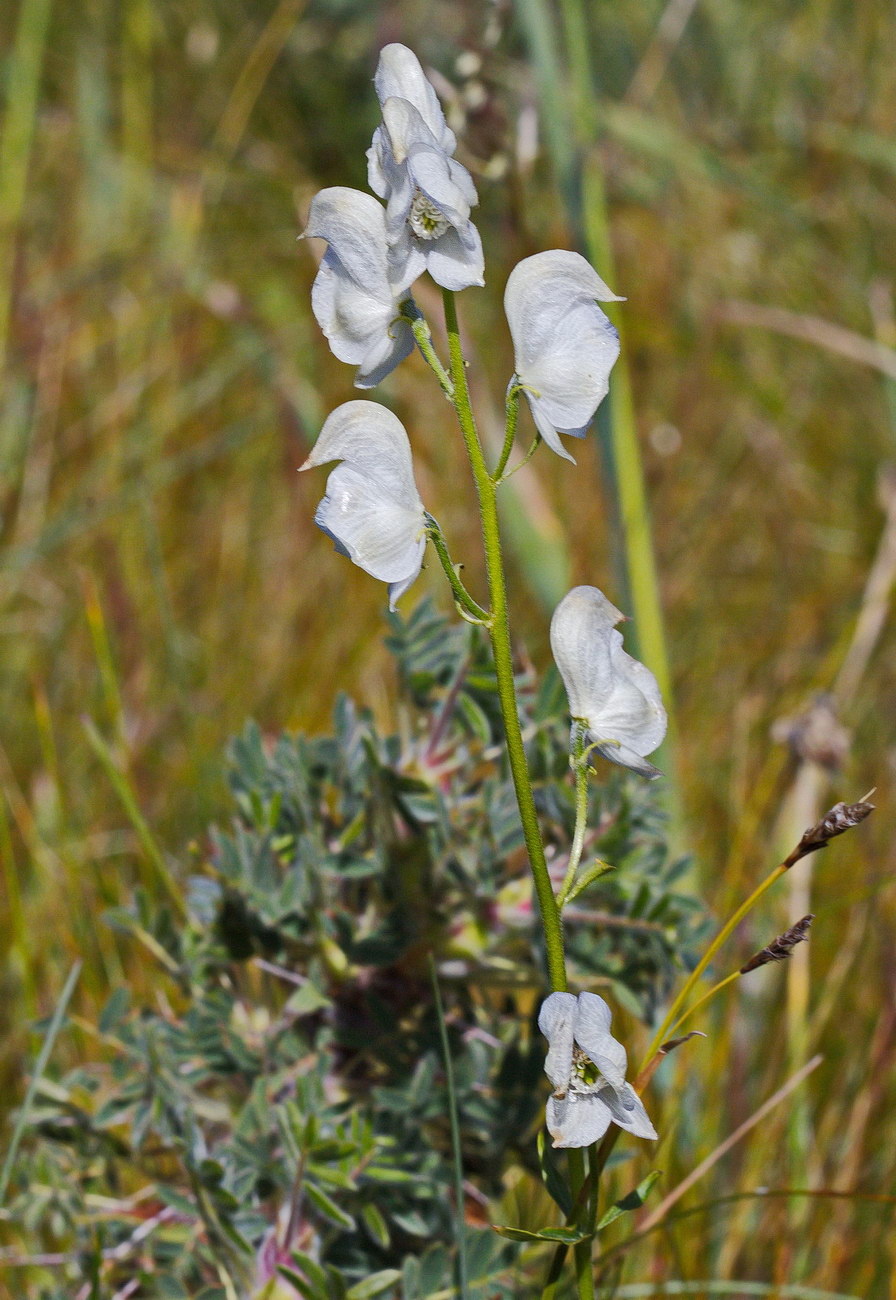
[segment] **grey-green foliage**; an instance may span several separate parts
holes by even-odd
[[[126,987],[114,993],[98,1022],[106,1061],[42,1086],[26,1157],[19,1163],[13,1219],[54,1248],[72,1252],[67,1279],[97,1277],[98,1294],[139,1275],[142,1296],[213,1295],[225,1273],[247,1295],[279,1264],[300,1294],[316,1297],[423,1296],[454,1285],[448,1105],[428,963],[435,961],[446,1005],[466,1174],[487,1197],[497,1195],[510,1163],[536,1169],[535,1142],[544,1099],[543,1045],[531,1022],[544,988],[539,936],[512,787],[502,761],[494,675],[486,641],[476,627],[449,625],[425,603],[405,622],[393,616],[390,641],[402,690],[396,733],[383,735],[370,713],[339,697],[331,736],[265,736],[251,723],[230,747],[230,779],[237,810],[228,827],[214,829],[187,882],[187,921],[144,894],[106,918],[159,965],[158,998],[135,1007]],[[679,964],[689,962],[700,916],[692,899],[677,892],[650,786],[614,769],[592,791],[593,852],[619,868],[583,891],[567,911],[571,977],[648,1016]],[[540,686],[520,680],[524,727],[547,844],[561,876],[574,821],[565,700],[555,673]],[[516,1248],[486,1231],[469,1231],[471,1295],[514,1296]]]

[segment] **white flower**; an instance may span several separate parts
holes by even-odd
[[[622,635],[613,626],[624,617],[595,586],[579,586],[572,589],[557,606],[550,626],[551,649],[567,690],[571,716],[587,724],[589,739],[604,757],[651,779],[662,774],[644,758],[659,746],[667,729],[667,718],[655,677],[646,667],[622,650]]]
[[[312,308],[336,358],[359,367],[355,380],[357,388],[374,387],[415,348],[411,325],[400,317],[400,303],[409,296],[406,291],[397,291],[389,280],[385,212],[373,196],[345,187],[330,187],[318,193],[312,201],[307,226],[302,237],[320,237],[329,243],[312,288]]]
[[[610,1034],[611,1013],[606,1001],[586,991],[576,996],[557,991],[544,1000],[537,1022],[549,1045],[544,1071],[555,1089],[547,1104],[547,1126],[556,1148],[588,1146],[600,1139],[612,1122],[639,1137],[657,1139],[657,1134],[634,1088],[624,1080],[627,1061],[625,1048]]]
[[[343,462],[329,474],[326,494],[316,510],[315,522],[334,542],[336,549],[377,579],[389,583],[390,609],[411,585],[421,570],[426,540],[425,511],[414,480],[410,447],[405,429],[397,417],[381,405],[362,399],[342,404],[327,419],[310,456],[300,468],[304,470],[335,460]]]
[[[524,259],[512,271],[505,290],[505,311],[514,343],[516,376],[524,388],[539,434],[547,445],[561,456],[575,463],[560,441],[559,433],[582,437],[609,385],[609,375],[620,351],[617,331],[599,307],[597,301],[620,301],[583,257],[571,251],[551,250]]]
[[[415,55],[402,44],[390,44],[382,50],[374,82],[383,113],[383,124],[376,129],[368,155],[370,188],[387,202],[386,231],[389,247],[390,278],[398,291],[406,290],[425,269],[440,286],[454,291],[484,283],[482,244],[478,233],[470,220],[470,209],[479,201],[468,171],[452,157],[457,140],[446,124],[439,102]]]

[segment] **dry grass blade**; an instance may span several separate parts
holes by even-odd
[[[791,1093],[821,1064],[823,1057],[818,1053],[812,1058],[769,1098],[756,1112],[721,1143],[682,1180],[647,1217],[638,1227],[638,1232],[646,1232],[665,1217],[671,1207],[734,1146]]]
[[[820,347],[858,363],[875,369],[892,379],[896,379],[896,350],[839,325],[821,318],[739,300],[733,300],[720,304],[715,311],[716,318],[727,323],[764,328]]]

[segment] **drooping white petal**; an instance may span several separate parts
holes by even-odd
[[[582,585],[571,590],[556,608],[551,625],[551,647],[566,688],[572,717],[586,720],[589,738],[606,758],[650,778],[661,775],[645,757],[659,746],[666,732],[667,717],[654,675],[622,649],[622,636],[613,626],[623,617],[597,588]]]
[[[578,998],[574,1027],[575,1040],[604,1077],[612,1084],[620,1086],[624,1083],[627,1063],[627,1055],[624,1046],[610,1034],[611,1013],[609,1006],[602,998],[589,992],[581,992]]]
[[[380,104],[384,105],[388,98],[401,98],[412,104],[417,110],[443,151],[452,155],[456,147],[456,138],[447,125],[440,104],[433,87],[424,74],[416,55],[407,47],[399,43],[391,43],[381,50],[374,83]]]
[[[577,1011],[577,1000],[574,995],[563,992],[555,992],[548,996],[543,1003],[539,1013],[538,1026],[542,1034],[547,1038],[549,1046],[545,1066],[545,1072],[555,1089],[565,1090],[569,1082],[572,1068],[574,1037],[574,1029]]]
[[[613,1123],[637,1136],[656,1140],[658,1136],[638,1095],[630,1084],[624,1083],[617,1088],[608,1083],[599,1089],[597,1097],[609,1109]]]
[[[359,366],[355,381],[356,386],[364,388],[376,385],[415,348],[411,325],[399,315],[399,303],[407,297],[406,288],[398,289],[390,283],[384,209],[368,194],[344,187],[331,187],[320,192],[313,199],[304,236],[325,238],[329,245],[312,288],[312,310],[335,355],[342,361]]]
[[[512,271],[505,290],[505,311],[514,343],[516,373],[524,389],[538,429],[545,442],[563,458],[574,460],[559,441],[559,433],[582,437],[596,409],[608,391],[610,371],[619,353],[618,332],[598,305],[598,301],[620,301],[579,253],[553,249],[522,260]]]
[[[564,1097],[550,1096],[546,1108],[546,1122],[554,1148],[575,1148],[589,1146],[603,1137],[613,1118],[610,1108],[605,1104],[601,1095],[596,1092],[570,1092]]]
[[[334,542],[337,548],[373,576],[389,584],[390,608],[419,575],[425,547],[425,512],[414,481],[409,440],[402,424],[389,410],[375,403],[359,400],[343,404],[328,417],[313,450],[300,469],[304,470],[336,460],[342,461],[329,475],[326,494],[316,511],[315,522]]]

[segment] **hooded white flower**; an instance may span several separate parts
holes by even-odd
[[[320,237],[329,243],[312,288],[312,308],[336,358],[359,367],[355,380],[356,387],[367,388],[375,386],[415,348],[411,325],[399,316],[400,303],[409,296],[406,291],[397,291],[389,279],[385,211],[371,195],[345,187],[330,187],[318,193],[312,201],[307,226],[302,237]]]
[[[327,419],[312,452],[300,469],[305,470],[337,459],[342,462],[329,475],[326,494],[316,510],[315,523],[333,540],[335,547],[372,576],[389,584],[390,609],[411,585],[421,570],[426,540],[425,511],[414,480],[410,446],[406,431],[397,417],[381,405],[362,399],[342,404]]]
[[[656,679],[646,667],[622,650],[622,635],[613,626],[625,617],[596,587],[580,586],[573,588],[558,605],[551,621],[550,636],[552,650],[567,692],[572,718],[586,722],[589,739],[604,757],[651,779],[662,774],[644,758],[659,746],[666,732],[667,718]]]
[[[398,291],[406,290],[425,269],[443,287],[454,291],[484,283],[481,238],[470,220],[470,209],[479,201],[468,171],[452,157],[457,140],[446,124],[439,102],[415,55],[404,45],[390,44],[382,50],[374,82],[383,113],[383,124],[376,129],[368,155],[370,188],[387,202],[386,225],[391,280]]]
[[[605,1001],[595,994],[584,992],[577,996],[557,991],[544,1000],[537,1022],[549,1045],[544,1069],[555,1090],[547,1103],[546,1121],[555,1148],[588,1146],[600,1139],[612,1121],[638,1137],[657,1139],[657,1134],[635,1090],[625,1080],[627,1058],[625,1048],[610,1035],[611,1012]]]
[[[504,307],[514,344],[516,374],[525,391],[539,434],[547,445],[559,455],[575,463],[560,441],[560,432],[581,438],[608,389],[610,372],[619,354],[618,332],[598,305],[597,301],[624,301],[611,291],[588,262],[574,251],[551,250],[524,259],[512,271],[505,290]]]

